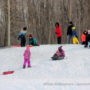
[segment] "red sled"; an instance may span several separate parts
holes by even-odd
[[[1,74],[5,75],[12,74],[15,72],[13,71],[6,71]]]

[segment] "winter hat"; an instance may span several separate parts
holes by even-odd
[[[23,27],[23,30],[27,30],[27,27]]]
[[[32,34],[29,34],[29,37],[32,37]]]
[[[71,21],[70,20],[69,24],[73,25],[73,22]]]
[[[90,34],[90,30],[88,30],[88,34]]]
[[[87,34],[87,31],[84,31],[83,34]]]
[[[58,49],[60,52],[62,50],[62,46],[61,45]]]
[[[76,30],[76,27],[72,27],[73,30]]]

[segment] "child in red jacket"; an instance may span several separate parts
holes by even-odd
[[[62,29],[58,22],[55,24],[56,30],[55,28],[55,32],[57,37],[57,43],[60,44],[61,44],[62,31]]]
[[[85,44],[86,40],[86,36],[87,32],[85,31],[84,31],[81,36],[81,43],[84,44]]]

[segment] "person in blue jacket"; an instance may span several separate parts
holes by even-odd
[[[18,38],[19,41],[20,39],[20,43],[21,47],[24,47],[26,44],[26,32],[27,28],[25,27],[24,26],[23,30],[20,31]]]
[[[72,27],[74,26],[72,20],[71,22],[70,20],[69,25],[67,29],[67,42],[68,44],[72,43]]]

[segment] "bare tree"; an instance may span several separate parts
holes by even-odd
[[[6,0],[0,0],[0,45],[9,45],[18,44],[19,42],[17,39],[18,34],[22,27],[27,26],[28,30],[27,31],[28,34],[31,33],[38,39],[41,44],[56,43],[56,38],[54,28],[55,30],[55,25],[53,24],[58,21],[61,25],[63,29],[63,39],[62,43],[66,43],[66,34],[67,26],[69,21],[73,21],[77,29],[78,35],[80,40],[81,33],[84,32],[82,31],[90,28],[89,22],[90,20],[89,14],[90,16],[90,0],[7,0],[7,3]]]

